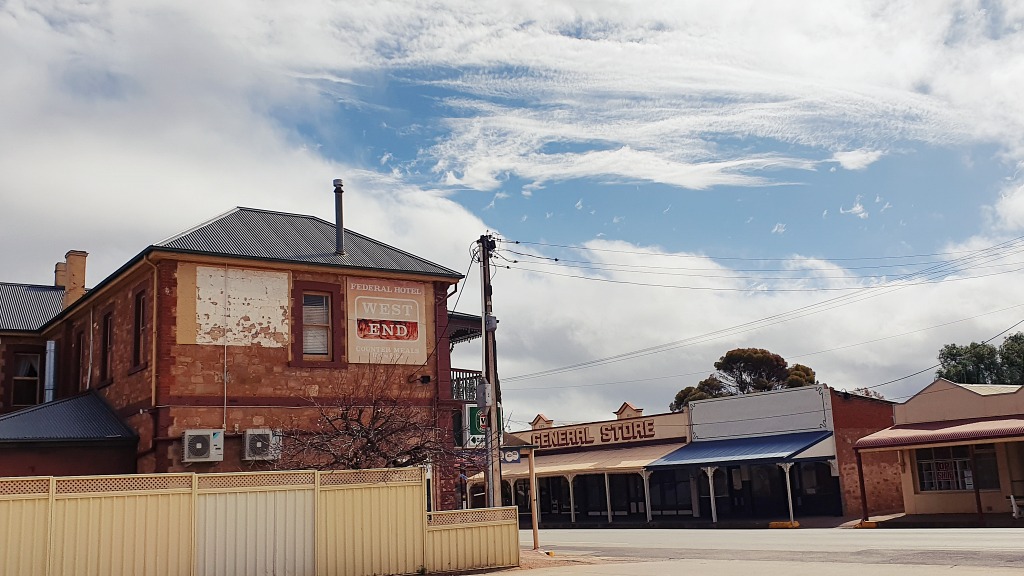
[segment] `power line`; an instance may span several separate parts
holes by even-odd
[[[784,261],[805,260],[802,258],[752,258],[705,255],[695,255],[672,253],[660,253],[648,251],[638,251],[590,247],[578,245],[569,245],[538,242],[500,239],[499,242],[521,245],[530,245],[571,249],[583,251],[616,253],[663,257],[712,259],[714,260],[749,261]],[[832,261],[890,260],[895,259],[920,258],[974,253],[985,249],[898,256],[883,256],[840,258],[820,258]]]
[[[1019,242],[1023,236],[972,252],[970,257],[962,257],[924,271],[900,277],[887,284],[864,288],[855,293],[836,296],[822,301],[726,328],[679,340],[601,358],[580,362],[556,368],[505,378],[506,382],[528,379],[637,358],[678,348],[764,328],[787,322],[890,293],[908,287],[897,283],[918,276],[935,276],[946,273],[951,266],[967,263],[986,252],[995,252],[990,256],[981,256],[989,259],[981,264],[1003,257],[996,251]]]
[[[767,269],[751,268],[704,268],[597,262],[586,260],[576,260],[555,258],[533,255],[507,250],[508,253],[535,259],[529,262],[502,258],[512,264],[527,264],[537,266],[561,266],[567,264],[574,264],[566,268],[658,275],[680,276],[704,278],[751,279],[770,279],[781,280],[804,279],[806,276],[754,276],[715,274],[690,274],[689,272],[756,272],[766,273],[785,272],[792,274],[811,274],[828,271],[820,268],[805,267],[801,268],[771,268]],[[893,274],[847,274],[833,275],[815,274],[809,279],[850,279],[888,278]],[[916,265],[934,265],[942,262],[923,262],[925,263],[902,264],[856,267],[844,267],[843,270],[856,270],[886,268],[895,268],[904,269]],[[1019,262],[987,266],[989,267],[1001,267],[1024,264]],[[671,271],[686,271],[684,272],[662,272],[662,270]],[[1024,248],[1014,253],[1024,252]]]
[[[599,282],[635,286],[701,291],[748,292],[764,293],[781,292],[813,292],[850,291],[863,290],[864,286],[838,287],[797,288],[773,288],[761,287],[739,288],[710,286],[702,287],[638,282],[585,276],[510,266],[506,265],[505,268],[511,270],[517,270],[555,276]],[[1022,271],[1024,267],[1011,270],[980,275],[957,278],[948,278],[903,284],[903,286],[913,286],[946,282],[976,279]],[[800,278],[787,278],[791,280],[804,280]]]
[[[823,350],[795,355],[784,355],[788,359],[802,358],[860,346],[910,335],[976,319],[985,316],[1004,312],[1022,307],[1024,303],[1006,307],[976,315],[901,333],[882,337],[856,343],[839,346]],[[564,385],[550,385],[526,387],[511,387],[506,385],[506,389],[516,390],[559,389],[596,387],[638,383],[701,375],[709,372],[709,370],[699,370],[699,371],[661,376],[605,382]]]

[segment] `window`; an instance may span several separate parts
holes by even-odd
[[[303,356],[318,359],[330,360],[332,348],[331,341],[331,302],[330,295],[319,293],[304,293],[302,304],[303,331],[302,335],[303,341]]]
[[[978,489],[999,489],[998,469],[994,445],[990,444],[975,445],[975,457],[978,469],[972,474],[971,468],[970,447],[960,446],[918,449],[915,453],[917,464],[919,491],[958,491],[973,490],[976,482]]]
[[[145,292],[140,291],[135,294],[134,301],[134,315],[133,328],[132,351],[132,367],[137,368],[142,367],[143,363],[145,346],[145,320],[146,298]]]
[[[31,406],[41,403],[41,379],[40,368],[41,354],[15,353],[13,357],[14,361],[14,369],[12,383],[12,407],[18,407]]]
[[[107,383],[113,379],[113,317],[112,313],[107,313],[102,317],[101,338],[101,348],[100,379],[101,383]]]
[[[291,365],[296,366],[325,368],[345,366],[344,344],[345,324],[342,286],[338,284],[297,280],[292,285],[292,310]]]

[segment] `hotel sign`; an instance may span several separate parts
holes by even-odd
[[[347,283],[348,323],[348,362],[357,363],[405,364],[423,364],[427,361],[426,329],[426,301],[427,285],[422,283],[391,280],[360,278],[349,278]]]
[[[686,439],[688,419],[686,414],[680,413],[602,422],[572,426],[559,427],[518,432],[516,436],[542,449],[613,445],[649,440],[678,438],[682,440]]]

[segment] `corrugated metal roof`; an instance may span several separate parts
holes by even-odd
[[[92,441],[105,440],[128,440],[136,438],[134,432],[125,425],[104,400],[94,393],[87,393],[78,396],[38,405],[5,415],[0,417],[0,442]]]
[[[762,436],[693,442],[651,463],[647,468],[695,465],[720,465],[738,463],[775,462],[790,460],[809,448],[831,436],[832,431],[811,431],[768,436]]]
[[[957,386],[973,392],[980,395],[985,396],[1003,394],[1011,394],[1020,390],[1021,386],[1017,385],[987,384],[963,384],[954,382]]]
[[[295,262],[322,264],[369,269],[416,273],[461,278],[459,273],[347,229],[344,232],[346,255],[336,254],[336,226],[330,222],[311,216],[239,207],[154,246],[176,250]]]
[[[928,422],[896,425],[861,438],[855,444],[855,449],[883,449],[942,443],[971,443],[981,441],[989,441],[1005,438],[1024,437],[1024,415]]]
[[[64,292],[64,287],[6,283],[0,283],[0,331],[35,331],[61,311]]]

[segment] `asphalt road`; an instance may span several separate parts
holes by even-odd
[[[929,567],[954,568],[952,573],[1005,574],[1024,575],[1024,529],[862,529],[728,530],[636,530],[593,529],[589,530],[548,530],[540,532],[541,549],[553,551],[557,556],[567,558],[589,556],[617,559],[626,563],[640,561],[650,570],[656,567],[650,561],[666,561],[668,566],[678,562],[693,567],[715,565],[718,572],[744,574],[744,563],[762,567],[758,572],[800,573],[816,564],[820,574],[870,573],[910,575]],[[533,546],[530,531],[521,531],[520,540],[526,550]],[[558,573],[630,574],[634,572],[606,572],[593,565],[590,572],[549,572]],[[662,571],[635,572],[650,575]],[[547,574],[549,568],[537,572]]]

